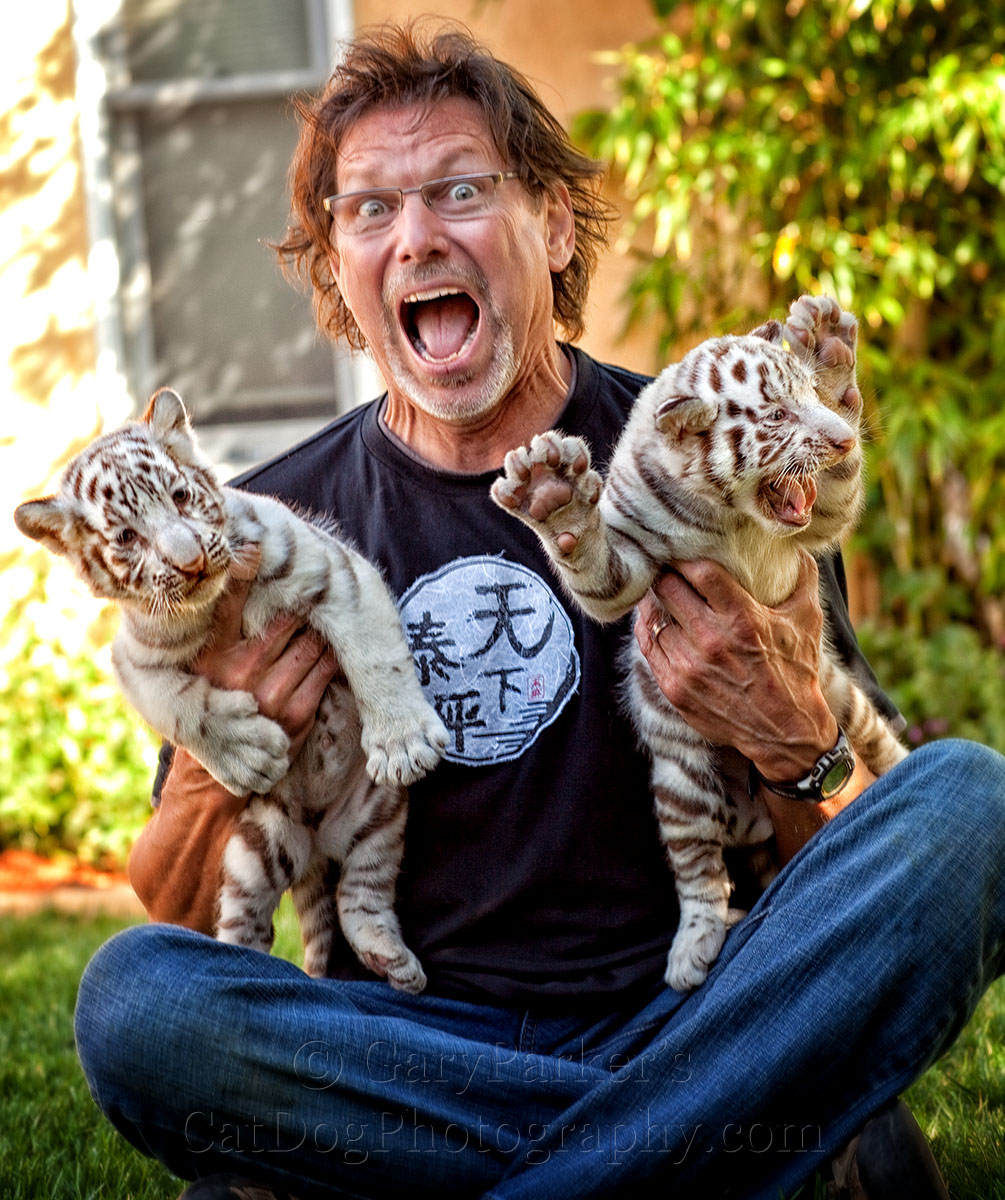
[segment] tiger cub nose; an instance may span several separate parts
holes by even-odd
[[[162,532],[158,540],[158,549],[171,566],[186,577],[195,577],[204,572],[206,565],[205,553],[199,541],[190,530],[182,526],[175,526]]]
[[[206,559],[204,551],[200,550],[195,554],[184,562],[176,560],[173,564],[178,571],[187,577],[195,577],[204,572],[206,565]]]

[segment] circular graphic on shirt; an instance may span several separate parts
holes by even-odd
[[[457,559],[415,581],[399,602],[403,624],[423,691],[451,734],[445,756],[450,761],[474,764],[499,763],[517,758],[560,713],[579,684],[580,664],[570,619],[550,587],[533,570],[497,556],[476,556]]]

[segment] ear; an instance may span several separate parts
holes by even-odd
[[[162,387],[153,395],[141,420],[150,425],[153,432],[162,438],[174,433],[191,433],[188,416],[180,395],[170,387]]]
[[[711,427],[718,413],[718,406],[713,401],[692,396],[674,395],[662,401],[655,411],[654,422],[660,432],[668,436],[681,436],[687,433],[698,433],[706,431]]]
[[[153,395],[141,420],[149,425],[151,432],[163,449],[179,463],[204,467],[208,466],[197,447],[195,434],[190,424],[187,412],[179,394],[168,386],[160,389]]]
[[[15,525],[22,534],[40,543],[54,553],[65,556],[68,552],[68,536],[71,524],[71,518],[65,504],[55,495],[21,503],[14,512]]]
[[[567,186],[563,183],[559,183],[545,194],[545,201],[547,213],[547,247],[549,267],[552,274],[558,274],[566,268],[571,260],[575,249],[575,223],[572,202]]]
[[[784,326],[777,320],[771,319],[750,331],[750,336],[757,337],[781,346],[785,341]]]

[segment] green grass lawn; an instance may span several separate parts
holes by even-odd
[[[30,918],[0,918],[0,1200],[174,1200],[184,1185],[162,1167],[133,1150],[102,1117],[92,1101],[77,1062],[73,1042],[72,1014],[79,979],[89,958],[102,943],[129,922],[111,918],[77,918],[46,911]],[[277,951],[298,962],[299,940],[295,918],[286,900],[277,923]]]
[[[0,1149],[0,1197],[4,1200],[172,1200],[183,1186],[158,1165],[136,1153],[108,1126],[92,1103],[74,1056],[72,1014],[78,979],[91,953],[124,923],[120,920],[74,918],[50,913],[0,922]],[[1005,1200],[1005,983],[1003,979],[991,990],[953,1051],[917,1083],[906,1098],[930,1139],[954,1200]],[[294,919],[285,905],[279,920],[279,951],[296,960],[298,945]]]

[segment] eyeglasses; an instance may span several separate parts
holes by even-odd
[[[493,205],[498,184],[519,177],[517,171],[502,172],[454,176],[428,181],[414,187],[404,188],[380,188],[345,193],[324,198],[322,202],[324,208],[332,217],[337,228],[346,235],[360,236],[385,230],[392,225],[403,207],[404,196],[418,192],[427,207],[437,216],[446,220],[461,220],[479,216]]]

